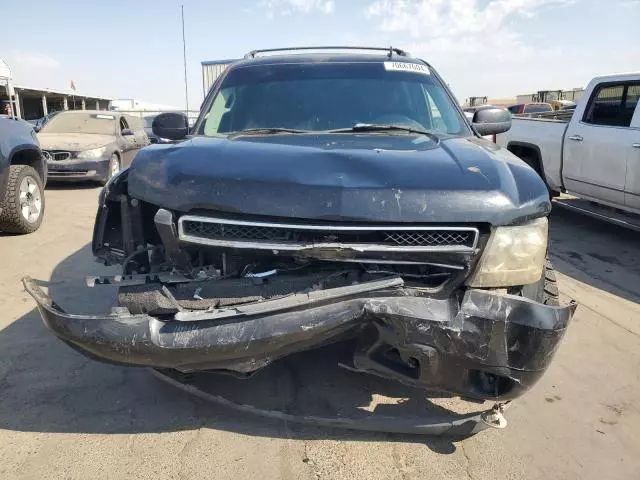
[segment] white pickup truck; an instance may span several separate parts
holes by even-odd
[[[555,195],[565,192],[584,199],[640,215],[640,73],[597,77],[591,81],[572,114],[568,120],[549,118],[530,118],[514,116],[510,131],[497,136],[496,142],[521,158],[536,170],[545,180],[551,193]]]

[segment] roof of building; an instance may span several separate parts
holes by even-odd
[[[81,92],[77,92],[70,89],[68,90],[53,89],[49,88],[28,86],[18,84],[14,84],[14,88],[20,90],[28,90],[33,91],[53,94],[57,95],[70,96],[89,98],[93,98],[101,100],[112,100],[113,98],[108,96],[100,95],[89,95]]]

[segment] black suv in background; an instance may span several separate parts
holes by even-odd
[[[29,233],[38,229],[43,219],[45,204],[44,188],[47,178],[47,164],[43,157],[34,129],[26,122],[0,115],[0,231],[11,233]]]
[[[505,109],[478,109],[469,123],[445,83],[428,63],[394,49],[370,49],[377,53],[323,53],[263,56],[258,51],[231,65],[215,82],[191,131],[184,114],[162,113],[152,122],[155,135],[179,142],[142,149],[129,168],[117,173],[103,190],[94,230],[93,253],[107,264],[121,264],[127,283],[121,286],[117,313],[94,316],[71,315],[63,311],[29,278],[24,281],[49,328],[63,340],[90,357],[128,365],[143,365],[183,372],[214,371],[248,376],[283,356],[346,339],[354,339],[350,368],[429,389],[444,390],[466,397],[506,401],[517,397],[531,387],[548,367],[575,310],[575,305],[560,306],[553,268],[546,258],[550,202],[547,188],[537,173],[514,155],[480,136],[507,131],[512,117]]]

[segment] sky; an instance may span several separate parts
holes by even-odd
[[[237,58],[254,49],[276,47],[335,45],[391,46],[402,48],[434,65],[462,103],[468,96],[508,97],[543,90],[567,89],[585,86],[594,75],[640,71],[640,0],[229,0],[134,0],[86,1],[31,0],[23,2],[11,1],[3,5],[0,56],[11,65],[16,84],[67,90],[73,79],[78,93],[139,100],[184,108],[185,97],[180,6],[184,5],[185,19],[189,107],[197,110],[203,97],[201,61]]]

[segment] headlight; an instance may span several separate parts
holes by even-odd
[[[77,153],[76,158],[81,159],[96,159],[100,158],[104,154],[106,150],[106,146],[98,148],[89,150],[82,151]]]
[[[542,276],[547,249],[548,223],[547,218],[540,218],[524,225],[504,227],[498,227],[492,234],[474,272],[466,282],[470,287],[503,287],[532,284],[538,281]]]

